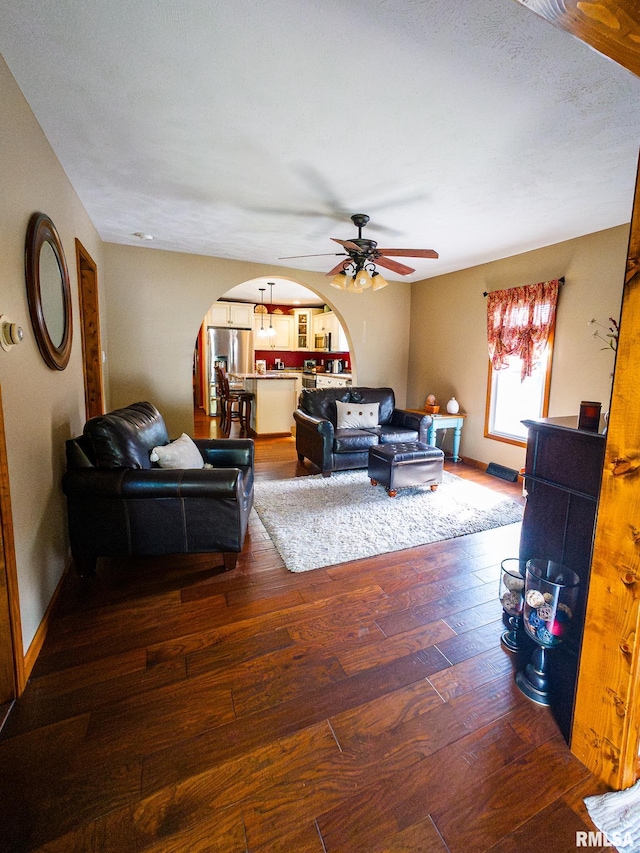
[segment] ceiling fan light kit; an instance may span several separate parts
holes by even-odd
[[[360,289],[364,289],[372,285],[372,278],[366,268],[363,268],[359,270],[354,278],[354,285]]]
[[[365,214],[353,214],[350,219],[358,229],[358,237],[348,241],[332,238],[334,242],[339,243],[346,251],[342,253],[328,253],[345,256],[349,259],[340,262],[325,275],[333,277],[330,283],[332,287],[354,293],[361,293],[370,286],[374,292],[385,287],[389,284],[376,268],[376,264],[384,267],[400,275],[408,275],[416,271],[414,269],[391,259],[392,256],[403,257],[416,257],[438,259],[438,253],[431,249],[379,249],[376,241],[362,238],[362,229],[369,221],[369,216]],[[290,257],[316,257],[314,255]]]
[[[376,271],[372,276],[372,290],[376,291],[388,286],[388,282],[386,280],[381,274]]]

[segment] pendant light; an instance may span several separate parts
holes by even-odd
[[[268,333],[264,328],[263,322],[264,314],[264,310],[260,312],[261,319],[261,323],[260,328],[257,332],[257,336],[261,338],[263,337],[267,337]],[[265,287],[260,287],[259,289],[261,293],[261,308],[265,309],[264,308],[264,295]]]
[[[276,337],[276,331],[272,325],[272,310],[271,310],[269,314],[269,327],[267,331],[266,329],[266,334],[270,337]],[[273,297],[272,297],[274,282],[268,282],[270,289],[270,305],[272,309],[273,303]]]

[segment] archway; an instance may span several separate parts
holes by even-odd
[[[300,373],[316,361],[319,372],[326,371],[327,363],[334,365],[338,361],[344,372],[353,375],[355,368],[349,334],[342,318],[327,299],[306,285],[293,278],[260,276],[241,283],[231,288],[212,304],[203,319],[194,348],[193,370],[194,406],[214,418],[217,412],[213,366],[218,354],[226,361],[232,357],[224,352],[214,353],[212,329],[249,329],[253,336],[250,346],[253,352],[249,369],[244,354],[240,358],[242,369],[237,369],[238,373],[253,372],[256,361],[263,362],[266,370],[286,369]],[[234,357],[233,364],[227,362],[225,366],[233,372],[237,366]],[[243,349],[245,343],[237,343],[238,348]],[[326,344],[320,347],[320,339]],[[230,344],[232,351],[236,344]]]

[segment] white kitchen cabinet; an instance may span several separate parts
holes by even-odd
[[[311,309],[294,309],[294,330],[293,349],[298,350],[314,350],[314,330],[313,323],[314,317],[318,314],[317,310]]]
[[[337,317],[334,314],[336,326],[336,333],[334,337],[332,334],[332,351],[341,352],[349,352],[349,343],[343,327]]]
[[[254,314],[253,324],[254,332],[254,348],[258,350],[265,350],[267,349],[285,351],[291,351],[293,347],[294,317],[290,315],[266,314]],[[258,334],[262,326],[266,330],[269,328],[270,322],[277,335],[261,337]]]
[[[212,326],[238,328],[253,328],[254,305],[249,303],[231,303],[219,301],[212,305],[207,315],[206,320],[208,326]]]
[[[269,340],[273,341],[271,349],[290,351],[292,349],[293,327],[293,317],[288,315],[282,315],[272,314],[270,317],[273,327],[277,334]]]
[[[337,316],[332,312],[323,312],[314,316],[313,320],[314,326],[314,336],[317,334],[325,334],[329,333],[331,336],[331,344],[330,351],[335,352],[349,352],[349,347],[348,342],[342,326]]]
[[[330,324],[327,320],[328,317],[334,316],[332,312],[326,312],[324,311],[313,316],[313,329],[314,335],[324,333],[331,331]]]
[[[341,375],[327,374],[316,374],[316,388],[345,387],[351,384],[351,380],[340,376]]]

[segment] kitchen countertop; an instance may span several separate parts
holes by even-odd
[[[260,374],[255,372],[251,373],[237,373],[231,374],[229,375],[240,379],[258,379],[263,380],[296,379],[303,375],[299,372],[282,370],[280,371],[269,371],[265,374]]]
[[[262,379],[260,380],[296,379],[305,376],[327,377],[340,378],[347,380],[352,380],[352,374],[348,372],[337,373],[329,372],[306,373],[305,371],[286,370],[268,371],[264,374],[260,374],[255,372],[249,373],[236,373],[228,374],[232,377],[239,379]]]

